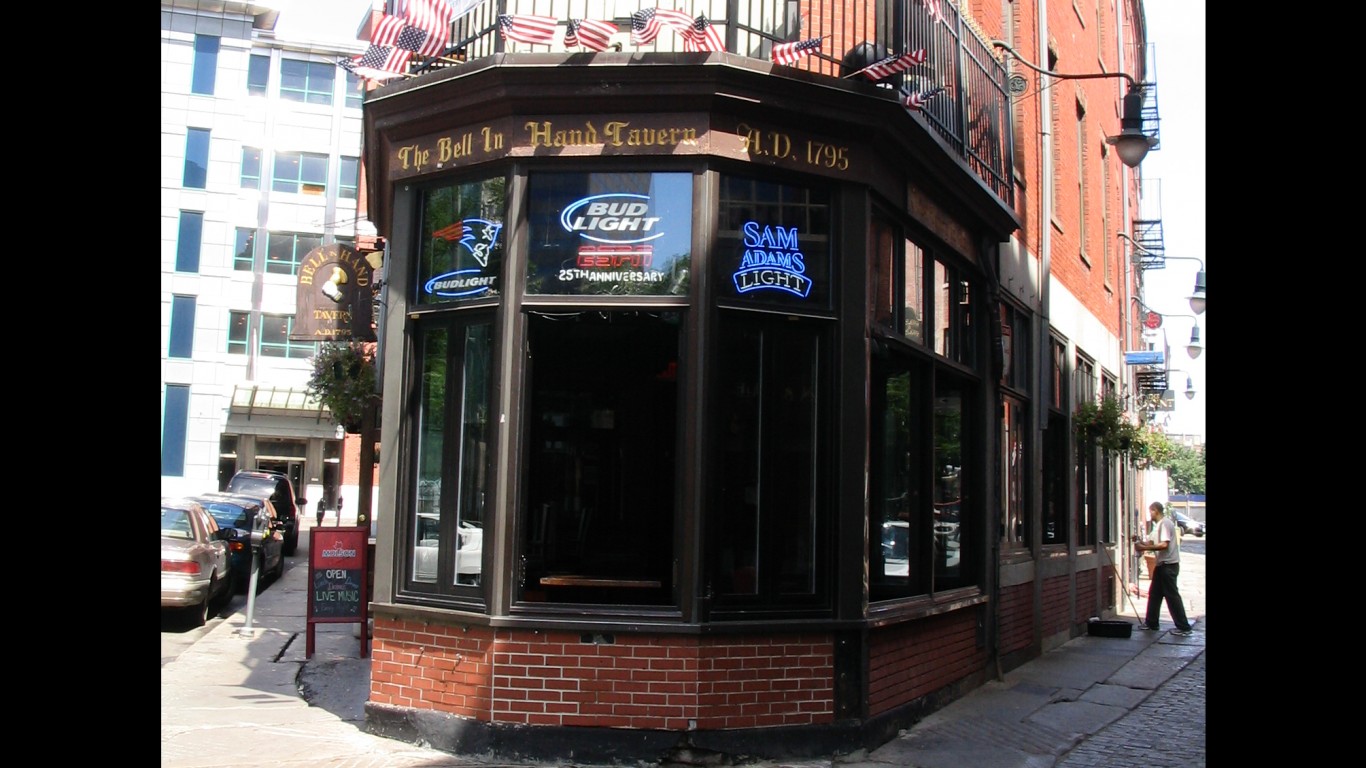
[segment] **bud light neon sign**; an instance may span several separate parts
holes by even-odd
[[[586,197],[567,205],[560,215],[561,226],[570,233],[577,233],[583,239],[610,244],[631,244],[648,242],[664,236],[663,231],[654,231],[655,226],[662,218],[658,216],[647,216],[650,208],[648,195],[628,193],[614,193]]]
[[[489,292],[496,284],[497,276],[483,274],[502,227],[501,223],[475,218],[466,218],[432,233],[432,238],[457,242],[460,251],[469,255],[479,266],[475,268],[458,269],[432,277],[424,285],[424,291],[428,294],[444,298],[468,298]]]
[[[805,256],[799,248],[797,228],[769,227],[751,221],[745,223],[742,228],[745,250],[741,258],[739,267],[732,275],[737,292],[742,294],[764,290],[782,291],[801,298],[807,298],[812,288],[812,280],[806,276]]]

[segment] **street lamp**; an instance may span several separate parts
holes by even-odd
[[[1158,141],[1155,137],[1149,136],[1143,131],[1144,121],[1142,112],[1146,88],[1156,84],[1139,82],[1124,72],[1104,73],[1070,74],[1060,73],[1041,68],[1023,58],[1004,41],[993,40],[992,45],[1003,50],[1025,66],[1041,74],[1060,79],[1124,78],[1128,84],[1128,89],[1123,99],[1120,134],[1106,138],[1106,143],[1114,146],[1122,162],[1130,168],[1136,168]]]
[[[1199,358],[1204,348],[1198,324],[1198,319],[1195,315],[1189,314],[1163,313],[1157,312],[1144,305],[1138,297],[1131,297],[1131,301],[1138,304],[1145,311],[1160,318],[1175,317],[1185,317],[1193,319],[1193,324],[1190,339],[1186,347],[1188,354],[1191,359]],[[1152,324],[1145,323],[1145,326],[1151,329],[1155,329],[1161,325],[1156,321]]]
[[[1195,285],[1191,294],[1187,299],[1192,310],[1196,315],[1201,314],[1206,310],[1205,275],[1205,267],[1203,261],[1196,257],[1172,256],[1160,255],[1161,260],[1192,260],[1200,264],[1200,269],[1196,272]],[[1138,253],[1158,256],[1126,233],[1120,232],[1116,236],[1127,240]],[[1131,261],[1138,261],[1131,258]]]

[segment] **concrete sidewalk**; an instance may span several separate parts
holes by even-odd
[[[1199,556],[1199,573],[1183,570],[1180,583],[1196,633],[1186,637],[1176,636],[1164,610],[1162,632],[1135,630],[1129,639],[1081,636],[983,686],[933,714],[878,749],[833,757],[763,763],[768,766],[964,768],[1079,768],[1083,766],[1205,766],[1205,629],[1203,555]],[[285,575],[255,598],[249,632],[245,610],[227,618],[161,671],[161,765],[167,768],[274,766],[329,766],[403,768],[440,768],[444,766],[522,766],[534,764],[500,762],[495,755],[458,756],[365,733],[364,704],[368,694],[370,659],[360,657],[359,624],[317,624],[314,657],[306,660],[307,530],[296,555],[288,559]],[[1137,621],[1127,600],[1119,618]]]

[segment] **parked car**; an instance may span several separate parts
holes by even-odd
[[[1203,537],[1206,532],[1206,527],[1204,523],[1193,518],[1180,511],[1173,511],[1173,516],[1177,525],[1184,535],[1193,535],[1199,537]]]
[[[283,573],[284,565],[282,524],[278,521],[277,512],[267,497],[249,494],[209,493],[194,497],[214,519],[218,525],[232,532],[228,544],[234,573],[233,590],[238,593],[245,593],[249,587],[253,556],[251,537],[256,517],[261,510],[265,510],[268,519],[266,535],[262,536],[260,570],[257,580],[262,582],[279,578]]]
[[[233,576],[228,542],[232,529],[222,529],[201,504],[189,499],[163,499],[161,509],[161,608],[181,611],[194,621],[196,626],[202,626],[207,620],[211,603],[229,597]]]
[[[230,480],[226,488],[227,492],[234,493],[245,492],[267,496],[275,507],[280,521],[284,523],[283,553],[288,556],[294,554],[297,549],[299,532],[298,511],[308,503],[306,498],[296,496],[291,482],[284,473],[266,470],[238,470]]]

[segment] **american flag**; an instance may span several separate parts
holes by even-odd
[[[356,57],[339,61],[338,65],[359,76],[374,80],[387,79],[404,75],[413,52],[391,46],[377,45],[371,43],[365,53]]]
[[[725,51],[725,44],[719,32],[711,23],[704,14],[700,14],[692,24],[685,38],[685,51]]]
[[[654,11],[655,17],[661,25],[672,28],[683,36],[686,40],[693,32],[695,20],[683,11],[657,8]]]
[[[823,38],[813,38],[800,41],[779,44],[774,46],[771,53],[771,58],[775,63],[783,65],[790,65],[812,52],[821,49]]]
[[[923,63],[927,57],[925,49],[921,49],[900,55],[892,55],[862,69],[853,74],[863,74],[873,81],[879,81],[906,70],[915,65]]]
[[[609,46],[611,36],[619,30],[614,22],[596,20],[570,18],[564,40],[565,47],[581,46],[594,51],[605,51]]]
[[[553,17],[529,15],[519,15],[501,14],[498,18],[500,28],[504,37],[511,40],[531,44],[549,44],[553,42],[558,21]]]
[[[902,93],[905,97],[902,104],[907,108],[914,110],[921,110],[929,99],[945,91],[945,87],[940,86],[924,91],[911,91],[903,89]]]
[[[443,53],[449,41],[452,21],[456,15],[461,15],[472,8],[474,4],[465,0],[457,0],[464,9],[458,10],[447,0],[406,0],[404,16],[409,26],[425,33],[425,37],[415,52],[425,56],[438,56]]]
[[[632,29],[630,41],[632,45],[642,45],[654,42],[660,31],[660,23],[656,16],[656,9],[650,8],[632,13],[631,18]]]
[[[941,9],[940,0],[920,0],[921,4],[925,6],[932,20],[946,21]]]

